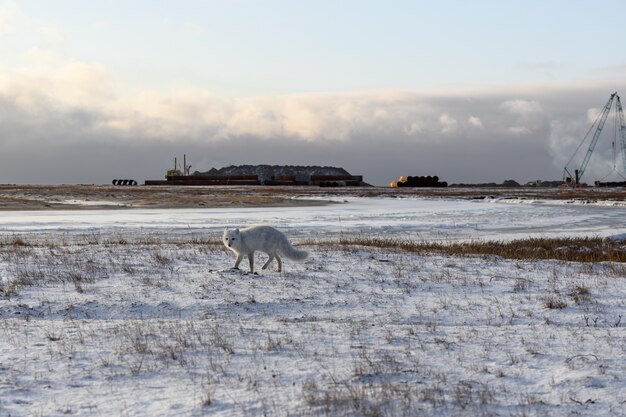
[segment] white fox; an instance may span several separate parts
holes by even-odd
[[[237,270],[245,254],[249,257],[250,273],[254,273],[254,251],[262,251],[269,255],[268,261],[263,265],[262,269],[266,269],[275,258],[278,265],[277,271],[281,272],[282,268],[282,264],[279,254],[291,260],[302,261],[308,257],[308,253],[294,248],[290,243],[285,234],[275,228],[268,226],[254,226],[243,229],[225,229],[223,235],[223,241],[224,245],[234,252],[237,256],[234,268]]]

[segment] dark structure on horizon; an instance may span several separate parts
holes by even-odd
[[[363,176],[356,176],[352,175],[342,168],[313,166],[267,165],[243,165],[226,167],[219,169],[213,168],[206,172],[195,172],[190,175],[167,175],[165,180],[146,180],[144,185],[174,185],[195,186],[230,185],[306,186],[336,187],[347,186],[370,186],[363,181]]]

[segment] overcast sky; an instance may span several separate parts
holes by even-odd
[[[380,186],[402,175],[436,175],[449,182],[527,181],[537,179],[561,179],[563,168],[612,92],[626,92],[626,50],[618,22],[626,13],[626,1],[594,3],[587,1],[295,1],[291,0],[119,1],[0,1],[0,183],[109,183],[114,178],[159,179],[173,163],[173,157],[186,154],[195,171],[235,164],[301,164],[341,166]],[[613,129],[609,121],[588,169],[587,180],[601,179],[613,170]],[[624,172],[618,145],[617,166]]]

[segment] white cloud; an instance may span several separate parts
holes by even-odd
[[[590,124],[591,123],[595,122],[597,118],[598,118],[601,112],[601,110],[597,108],[591,108],[587,110],[587,120]]]
[[[530,133],[531,131],[530,129],[524,126],[512,126],[514,127],[509,127],[508,131],[513,134],[516,135],[522,135]]]
[[[445,113],[441,115],[440,116],[438,120],[441,127],[441,132],[445,134],[448,134],[456,132],[457,130],[458,125],[458,121],[454,118]]]
[[[473,127],[482,128],[483,126],[483,124],[480,118],[475,116],[469,116],[468,119],[468,124]]]
[[[69,106],[101,107],[111,101],[113,94],[110,84],[111,77],[109,73],[102,67],[78,61],[72,61],[60,67],[54,75],[51,94],[53,99],[57,99],[61,102]]]
[[[519,100],[509,100],[502,103],[501,107],[507,111],[513,114],[524,115],[528,115],[534,113],[538,113],[542,111],[541,105],[538,101],[518,99]]]
[[[51,49],[35,47],[32,47],[27,49],[24,53],[24,57],[33,64],[33,67],[45,67],[51,65],[55,63],[60,59],[59,54],[55,50]]]
[[[413,135],[423,132],[423,127],[422,123],[418,122],[412,122],[409,126],[404,128],[405,133],[410,136]]]
[[[422,142],[441,134],[451,138],[471,137],[471,129],[485,129],[482,118],[469,113],[466,96],[449,94],[437,96],[427,94],[397,91],[378,91],[343,93],[317,93],[230,99],[222,98],[203,90],[144,91],[132,96],[120,96],[116,91],[114,77],[105,68],[78,61],[71,61],[47,71],[18,74],[0,86],[0,93],[13,97],[16,104],[32,114],[44,112],[47,106],[57,109],[89,111],[96,115],[97,127],[108,130],[124,137],[135,135],[141,139],[162,139],[173,141],[183,138],[205,142],[248,136],[269,140],[285,138],[307,142],[334,141],[348,141],[364,135],[376,137],[396,136],[400,137],[413,136]],[[545,129],[550,122],[538,101],[521,99],[504,101],[491,90],[484,94],[475,91],[472,96],[472,111],[494,115],[490,118],[489,131],[521,135]],[[513,119],[496,111],[503,108],[517,116]],[[450,114],[464,114],[462,123]],[[33,51],[33,55],[45,55],[45,51]]]

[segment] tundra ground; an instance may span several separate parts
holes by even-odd
[[[235,258],[218,243],[219,235],[201,237],[152,234],[137,239],[120,231],[62,237],[44,233],[25,238],[15,234],[1,236],[0,253],[0,414],[15,416],[93,415],[354,416],[476,415],[495,416],[624,415],[626,384],[626,274],[620,261],[581,262],[539,258],[511,259],[491,254],[413,250],[393,242],[373,245],[354,235],[332,242],[303,239],[295,242],[312,254],[304,263],[285,262],[283,274],[268,270],[257,276],[231,269]]]

